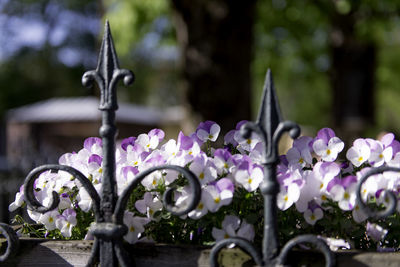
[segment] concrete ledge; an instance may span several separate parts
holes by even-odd
[[[0,266],[25,266],[46,267],[55,266],[59,267],[64,266],[85,266],[91,253],[92,241],[63,241],[40,239],[32,239],[26,238],[21,240],[20,248],[16,256],[4,263],[0,263]],[[190,267],[198,266],[201,267],[209,267],[209,261],[210,247],[202,246],[170,245],[159,244],[139,243],[132,246],[127,246],[127,250],[135,261],[137,266]],[[400,253],[386,253],[351,251],[341,251],[335,253],[337,266],[352,267],[378,266],[383,267],[396,267],[400,265]],[[289,263],[295,266],[324,266],[324,259],[322,255],[316,252],[295,250],[289,256]],[[244,266],[255,266],[249,256],[239,249],[226,249],[221,255],[220,259],[223,266],[231,267]]]

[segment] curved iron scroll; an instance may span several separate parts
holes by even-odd
[[[123,217],[125,209],[131,193],[138,184],[148,175],[155,171],[170,169],[182,173],[185,178],[188,179],[191,191],[189,203],[186,207],[180,208],[176,208],[171,201],[172,198],[173,188],[167,189],[163,196],[163,203],[166,209],[175,215],[181,215],[189,213],[191,210],[195,209],[200,201],[201,195],[201,186],[196,176],[189,170],[179,166],[169,165],[162,165],[160,166],[152,167],[136,175],[127,187],[122,193],[118,199],[115,208],[113,218],[113,223],[96,223],[92,225],[89,231],[99,239],[112,240],[114,243],[114,247],[118,261],[121,266],[132,266],[134,265],[129,256],[123,248],[122,240],[122,236],[126,233],[127,229],[123,223]],[[95,244],[96,248],[92,252],[98,255],[99,251],[98,240],[96,240]]]
[[[43,213],[53,210],[58,207],[59,201],[59,196],[57,192],[53,191],[52,194],[52,198],[48,207],[44,207],[35,197],[34,181],[38,178],[40,174],[46,171],[64,171],[69,173],[80,182],[87,192],[93,201],[93,206],[94,212],[98,217],[100,214],[99,206],[100,198],[98,194],[93,185],[88,178],[79,171],[74,168],[70,166],[62,165],[50,164],[38,167],[31,171],[26,178],[24,184],[24,194],[26,202],[28,206],[31,210]]]
[[[115,209],[114,216],[116,222],[122,222],[123,217],[123,213],[125,209],[130,196],[135,187],[147,176],[152,173],[156,171],[165,170],[170,169],[182,173],[185,178],[188,179],[191,192],[189,202],[187,206],[188,207],[178,208],[172,204],[172,198],[173,188],[167,189],[163,196],[163,202],[166,209],[174,215],[179,216],[189,213],[192,210],[196,208],[200,201],[201,197],[201,187],[198,179],[195,174],[189,170],[179,166],[171,165],[162,165],[147,169],[135,176],[128,186],[127,186],[118,199]]]
[[[358,182],[356,192],[356,200],[359,207],[367,216],[374,219],[378,219],[386,217],[392,215],[396,210],[397,203],[397,199],[395,195],[392,191],[388,190],[383,191],[387,200],[388,205],[385,206],[385,209],[380,211],[371,209],[367,204],[363,202],[361,193],[362,189],[362,186],[371,176],[385,172],[400,172],[400,168],[384,166],[374,168],[370,170],[364,175],[361,178]]]
[[[218,261],[218,256],[222,249],[229,247],[232,245],[234,245],[238,247],[251,256],[256,264],[260,266],[262,266],[262,258],[260,254],[256,248],[248,241],[244,239],[240,238],[229,238],[221,240],[215,244],[210,253],[210,265],[211,267],[215,267],[219,266]]]
[[[321,239],[314,235],[302,235],[294,238],[287,242],[285,246],[282,249],[280,254],[277,259],[277,266],[285,266],[287,263],[289,252],[297,245],[302,244],[306,244],[306,243],[314,245],[316,250],[318,250],[324,255],[325,259],[325,267],[331,267],[335,266],[335,258],[332,252],[329,247],[325,242],[325,241]]]
[[[0,255],[0,262],[3,262],[14,256],[17,253],[19,245],[19,239],[13,228],[6,224],[2,223],[0,223],[0,233],[2,236],[3,234],[6,239],[7,243],[7,247],[5,253],[2,255]]]
[[[44,207],[36,198],[34,194],[34,182],[39,176],[41,174],[47,171],[64,171],[69,173],[80,182],[85,190],[86,190],[93,201],[93,210],[96,218],[101,218],[100,205],[100,198],[96,190],[93,185],[88,178],[79,171],[74,168],[70,166],[62,165],[50,164],[38,167],[31,171],[26,178],[24,184],[24,192],[25,200],[27,204],[29,209],[42,213],[45,213],[58,207],[60,199],[58,193],[54,191],[52,193],[52,198],[48,207]],[[97,256],[98,240],[95,238],[94,245],[92,248],[92,252],[91,256],[89,260],[89,266],[93,265],[97,260]]]

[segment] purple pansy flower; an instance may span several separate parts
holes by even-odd
[[[381,241],[384,239],[388,232],[389,231],[385,229],[379,225],[374,223],[367,222],[366,231],[367,235],[377,242]]]
[[[127,148],[129,145],[134,146],[135,144],[136,137],[129,137],[124,139],[123,139],[121,143],[121,146],[123,150],[127,151]]]
[[[344,144],[339,138],[335,136],[335,134],[333,130],[329,128],[323,128],[318,132],[317,136],[314,140],[312,146],[313,149],[317,155],[321,157],[323,161],[326,161],[331,162],[335,161],[339,153],[343,150],[344,146]]]
[[[196,133],[197,137],[202,141],[205,142],[209,140],[215,142],[218,137],[220,130],[221,130],[219,125],[216,122],[212,121],[204,121],[206,122],[201,122],[197,128]]]
[[[369,160],[371,152],[370,148],[366,140],[364,139],[358,138],[360,139],[356,139],[353,143],[353,146],[348,150],[346,154],[346,158],[351,161],[352,164],[357,167],[361,166],[363,163]]]
[[[192,148],[193,144],[193,139],[188,136],[185,136],[181,130],[178,135],[178,140],[177,144],[179,148],[179,150],[190,150]]]
[[[214,163],[217,169],[219,175],[220,174],[231,172],[230,171],[230,170],[236,163],[236,162],[232,156],[232,154],[226,149],[217,149],[214,153]]]
[[[356,203],[356,195],[355,193],[357,185],[357,178],[354,176],[348,176],[338,181],[335,185],[330,188],[330,192],[332,196],[332,197],[334,201],[338,202],[339,207],[343,210],[352,210],[354,207]],[[338,180],[334,179],[331,183],[334,183]]]
[[[160,129],[154,128],[156,129],[152,129],[148,134],[149,138],[152,138],[153,136],[157,136],[157,137],[160,143],[164,139],[165,135],[164,131],[163,131]]]
[[[234,137],[236,130],[230,130],[224,137],[224,145],[228,146],[229,145],[233,145],[231,146],[236,147],[238,144],[234,138]]]
[[[294,141],[292,149],[291,147],[285,156],[290,164],[300,164],[303,168],[307,164],[311,165],[312,163],[312,158],[311,154],[310,143],[314,140],[310,137],[302,136]]]
[[[226,178],[223,178],[219,180],[215,183],[215,186],[220,193],[225,190],[232,191],[230,192],[234,193],[235,189],[234,185],[230,179]]]
[[[88,160],[88,162],[89,164],[93,162],[97,163],[100,167],[102,163],[102,157],[98,155],[94,154],[90,156]]]
[[[314,201],[310,201],[308,204],[308,208],[307,209],[303,214],[303,216],[307,223],[311,225],[315,225],[315,223],[319,220],[323,218],[323,210],[321,206],[319,205]]]
[[[92,147],[95,145],[99,147],[102,147],[102,140],[100,138],[96,137],[90,137],[86,139],[85,138],[84,144],[84,148],[90,151],[92,151]]]
[[[385,135],[381,138],[381,141],[385,148],[391,147],[392,148],[393,156],[400,152],[400,142],[394,139],[395,137],[393,133],[389,133]]]

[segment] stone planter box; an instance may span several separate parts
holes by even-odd
[[[0,263],[0,266],[36,266],[34,267],[51,266],[85,266],[90,255],[92,243],[91,241],[63,241],[40,239],[21,238],[20,241],[20,248],[16,256],[4,263]],[[139,243],[127,248],[131,253],[138,267],[143,266],[184,267],[204,267],[209,266],[209,261],[210,247],[201,246],[167,245],[159,244]],[[343,251],[335,253],[337,266],[362,267],[368,266],[395,267],[399,266],[400,262],[400,253],[388,253],[349,251]],[[249,256],[238,249],[228,249],[222,253],[221,258],[223,266],[231,267],[242,266],[254,266]],[[304,266],[324,266],[323,258],[321,254],[310,251],[293,251],[290,257],[292,263]]]

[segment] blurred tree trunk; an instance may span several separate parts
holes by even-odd
[[[244,119],[251,120],[250,102],[251,98],[251,78],[250,71],[252,55],[253,38],[254,10],[256,0],[242,1],[218,0],[171,0],[175,18],[178,41],[182,49],[182,68],[187,100],[193,112],[199,115],[201,120],[213,120],[220,124],[223,132],[233,129],[237,122]]]
[[[331,80],[333,92],[333,115],[335,128],[339,130],[342,137],[347,141],[354,140],[362,135],[368,126],[374,123],[375,101],[374,103],[375,90],[376,50],[376,46],[372,41],[362,40],[356,35],[355,26],[358,20],[357,13],[357,7],[356,3],[348,14],[341,14],[334,12],[331,17],[331,20],[333,28],[331,34],[331,45],[332,63]]]
[[[374,115],[375,105],[374,101],[375,91],[374,79],[375,69],[375,48],[372,44],[366,43],[356,43],[343,45],[336,47],[332,47],[333,61],[332,81],[334,101],[333,113],[335,126],[347,136],[346,140],[353,140],[362,135],[366,128],[370,125],[374,123]]]

